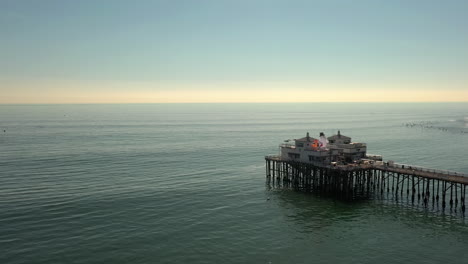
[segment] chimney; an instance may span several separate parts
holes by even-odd
[[[306,137],[307,137],[307,141],[311,141],[310,140],[309,132],[307,132]]]
[[[338,137],[341,138],[340,130],[338,130]]]

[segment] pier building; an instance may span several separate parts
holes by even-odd
[[[280,144],[281,159],[285,160],[299,161],[307,163],[310,162],[328,164],[335,162],[339,164],[358,162],[367,157],[366,155],[367,147],[365,143],[352,142],[350,137],[342,135],[340,131],[335,135],[327,138],[321,131],[319,139],[313,138],[307,133],[305,138],[295,139],[295,144]],[[376,155],[371,155],[372,159],[376,158]]]

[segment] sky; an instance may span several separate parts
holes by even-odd
[[[197,0],[137,0],[133,1],[113,0],[0,0],[0,104],[35,103],[139,103],[234,102],[468,102],[468,1],[370,0],[285,1],[275,0]]]

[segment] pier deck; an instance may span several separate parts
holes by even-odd
[[[413,168],[414,167],[404,168],[392,166],[374,165],[372,167],[379,170],[403,174],[418,176],[432,179],[443,180],[463,184],[468,184],[468,175],[461,173],[446,171],[447,172],[437,170]]]
[[[441,204],[443,210],[449,202],[450,208],[455,210],[459,207],[464,213],[466,188],[468,184],[468,175],[462,173],[430,169],[415,166],[399,164],[386,165],[364,164],[331,165],[311,162],[305,163],[292,160],[284,160],[277,156],[265,156],[267,181],[280,186],[291,187],[298,190],[310,192],[317,192],[334,195],[346,199],[352,199],[356,197],[369,197],[386,193],[392,193],[396,199],[406,198],[419,202],[426,206],[432,201],[433,206]]]

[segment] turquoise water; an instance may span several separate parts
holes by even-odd
[[[441,212],[387,199],[347,203],[288,190],[270,189],[265,183],[264,155],[278,153],[278,144],[287,139],[303,137],[308,130],[314,136],[323,131],[329,136],[339,130],[354,140],[368,143],[368,153],[381,154],[388,160],[440,169],[453,170],[468,173],[468,126],[464,119],[468,114],[468,103],[454,104],[172,104],[126,105],[0,105],[0,263],[442,263],[468,263],[468,224],[459,212]]]

